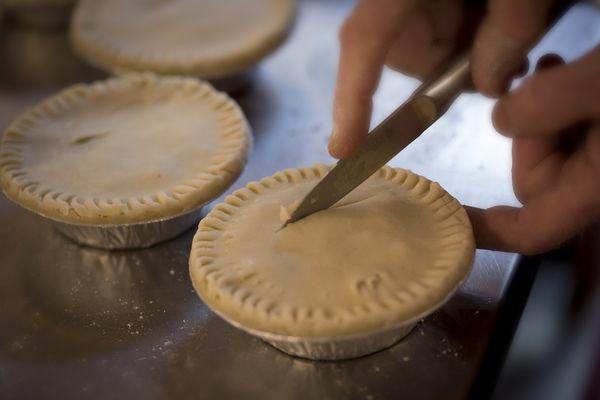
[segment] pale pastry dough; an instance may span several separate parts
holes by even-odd
[[[241,173],[251,141],[249,127],[239,107],[227,96],[214,90],[210,85],[191,78],[159,77],[151,75],[132,75],[86,85],[75,85],[24,113],[6,129],[0,146],[0,181],[7,196],[27,208],[54,219],[81,224],[114,224],[143,222],[171,217],[198,207],[224,191]]]
[[[288,205],[303,197],[329,169],[323,165],[304,169],[286,170],[236,191],[207,215],[201,222],[193,242],[190,258],[190,273],[195,288],[205,302],[226,319],[249,328],[271,333],[305,337],[358,334],[417,320],[441,305],[470,273],[475,248],[471,226],[464,209],[437,184],[405,170],[385,167],[332,208],[311,215],[282,229],[282,205]]]
[[[71,40],[75,49],[83,58],[100,67],[116,73],[135,71],[148,71],[164,74],[182,74],[213,78],[239,72],[254,64],[281,44],[290,29],[295,9],[295,2],[291,0],[202,0],[81,0],[76,9],[71,25]]]

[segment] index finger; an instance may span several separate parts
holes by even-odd
[[[371,113],[372,97],[377,87],[386,56],[401,26],[403,17],[407,15],[417,0],[361,0],[340,30],[340,55],[333,110],[334,126],[329,145],[329,151],[335,157],[347,157],[363,141],[368,131]]]

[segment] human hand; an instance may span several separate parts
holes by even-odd
[[[465,0],[360,0],[340,30],[340,58],[334,104],[334,127],[329,143],[330,154],[338,158],[349,156],[362,142],[367,133],[371,115],[371,100],[379,81],[384,64],[399,71],[422,78],[430,73],[443,61],[469,42],[473,42],[471,65],[473,81],[476,89],[486,95],[496,97],[504,93],[508,87],[513,76],[517,75],[526,63],[526,53],[543,34],[555,16],[560,0],[523,1],[519,0],[489,0],[486,14],[474,6],[482,2],[469,1],[471,7],[465,7]]]
[[[493,118],[496,129],[505,135],[513,138],[513,184],[516,196],[524,206],[519,208],[503,206],[495,207],[486,210],[467,208],[473,225],[478,247],[532,254],[543,252],[556,247],[600,220],[600,45],[580,59],[570,64],[564,64],[555,56],[546,56],[538,61],[538,72],[525,80],[518,88],[502,97],[494,107]]]
[[[370,118],[371,98],[376,88],[384,64],[418,77],[425,76],[474,36],[471,64],[473,81],[476,89],[489,96],[498,97],[505,93],[513,77],[519,74],[526,62],[526,54],[544,32],[556,12],[557,1],[522,2],[515,0],[489,0],[487,13],[478,26],[481,16],[476,13],[468,14],[461,0],[422,2],[418,0],[361,0],[340,31],[341,51],[334,107],[334,130],[328,147],[334,157],[345,157],[352,153],[366,137]],[[523,208],[498,207],[487,210],[468,208],[474,228],[479,247],[527,253],[537,253],[558,245],[598,219],[598,180],[600,176],[598,162],[598,111],[589,111],[592,104],[600,103],[597,86],[599,65],[596,49],[586,58],[570,65],[541,73],[527,80],[523,87],[501,99],[496,108],[495,119],[498,130],[515,137],[513,178],[517,196],[524,204]],[[502,126],[504,109],[522,117],[532,109],[535,102],[540,113],[527,124],[517,119],[515,128]],[[550,114],[546,123],[539,123],[539,119],[545,116],[544,112]],[[538,129],[545,125],[544,130],[526,131],[533,124]],[[576,97],[577,90],[586,90],[586,96]],[[560,85],[572,88],[571,92],[563,92]],[[571,114],[556,113],[556,107],[559,111],[572,110]],[[549,97],[542,94],[551,92],[553,87],[556,91]],[[565,140],[575,143],[569,147],[564,144]],[[553,123],[560,114],[564,120]],[[563,139],[579,137],[582,141]],[[519,112],[513,108],[526,107]]]

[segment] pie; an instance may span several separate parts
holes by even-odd
[[[227,96],[214,90],[211,86],[192,78],[165,77],[143,74],[115,78],[87,85],[75,85],[32,108],[16,119],[6,130],[0,144],[0,183],[7,196],[23,206],[47,217],[64,222],[88,225],[111,225],[146,222],[172,217],[194,209],[211,200],[227,188],[241,173],[251,141],[249,127],[239,107]]]
[[[353,335],[391,327],[420,319],[445,302],[466,278],[471,269],[475,248],[471,226],[465,210],[437,184],[406,170],[384,167],[333,207],[313,214],[282,228],[289,211],[328,171],[328,166],[318,165],[311,168],[286,170],[248,185],[229,196],[203,219],[194,238],[190,258],[190,271],[193,284],[202,299],[216,312],[235,325],[267,333],[300,337],[323,337]]]
[[[156,73],[200,76],[206,78],[220,77],[237,73],[253,65],[281,44],[287,35],[293,20],[295,5],[294,0],[126,0],[81,0],[77,7],[72,20],[71,41],[77,53],[92,64],[114,73],[151,71]]]

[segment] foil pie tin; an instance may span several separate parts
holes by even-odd
[[[229,318],[208,304],[196,288],[196,292],[204,303],[216,314],[232,326],[260,339],[271,345],[277,349],[289,355],[311,360],[333,361],[357,358],[381,351],[392,346],[407,336],[420,321],[432,314],[450,300],[458,290],[467,277],[465,276],[441,301],[419,314],[389,327],[362,333],[346,335],[313,337],[305,337],[276,334],[251,328]]]
[[[392,327],[365,333],[350,335],[315,337],[301,337],[275,334],[246,327],[230,319],[215,311],[219,316],[235,327],[253,336],[257,337],[281,351],[292,356],[313,360],[333,361],[357,358],[383,350],[392,346],[409,334],[418,322],[413,320],[401,323]]]
[[[56,230],[65,236],[79,244],[87,246],[112,250],[132,249],[149,247],[177,236],[185,231],[198,222],[201,218],[202,206],[192,211],[170,218],[154,220],[144,223],[109,225],[81,225],[52,220]]]
[[[182,214],[171,217],[153,220],[142,223],[108,225],[90,225],[69,223],[52,218],[22,205],[21,206],[43,218],[51,221],[56,231],[80,245],[103,249],[116,250],[147,248],[175,237],[189,229],[201,219],[204,204],[194,209]]]

